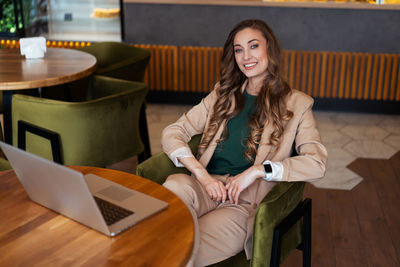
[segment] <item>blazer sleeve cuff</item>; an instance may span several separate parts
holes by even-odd
[[[262,163],[264,164],[270,164],[272,169],[272,175],[269,177],[268,178],[266,173],[266,178],[263,178],[268,181],[273,181],[277,182],[282,181],[283,174],[284,168],[282,163],[280,162],[272,162],[268,160],[267,160]]]
[[[182,147],[175,150],[169,155],[168,155],[169,157],[176,167],[184,167],[184,165],[178,160],[181,158],[183,158],[194,157],[194,156],[191,151],[190,148],[186,147]]]

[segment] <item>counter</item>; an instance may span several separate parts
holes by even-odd
[[[265,20],[274,30],[284,49],[295,50],[360,52],[385,53],[400,53],[400,33],[399,29],[400,21],[400,5],[380,5],[364,3],[308,2],[275,2],[220,0],[206,0],[202,1],[188,0],[150,0],[146,1],[132,0],[124,0],[124,7],[125,41],[133,43],[146,44],[155,44],[184,46],[207,46],[222,47],[228,33],[235,24],[244,19],[257,18]]]

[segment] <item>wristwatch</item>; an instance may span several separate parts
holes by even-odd
[[[264,180],[269,181],[271,180],[272,176],[272,167],[270,163],[265,163],[264,165],[263,163],[264,169],[266,176],[264,179]]]

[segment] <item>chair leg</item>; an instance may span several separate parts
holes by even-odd
[[[145,109],[146,109],[145,103],[143,103],[141,107],[139,118],[139,126],[141,138],[144,145],[144,151],[140,154],[138,156],[138,163],[140,163],[147,159],[151,157],[151,153],[149,137],[148,128]]]
[[[275,227],[273,235],[273,240],[272,245],[270,267],[278,267],[280,263],[280,253],[282,238],[291,227],[297,222],[303,218],[302,237],[302,241],[297,248],[303,252],[303,267],[311,267],[311,216],[312,204],[311,199],[307,198],[299,204],[284,220]]]
[[[303,251],[303,267],[310,267],[311,265],[311,241],[312,243],[311,237],[311,233],[312,213],[312,204],[311,199],[306,199],[305,202],[305,212],[303,216],[303,239],[302,243]]]
[[[273,238],[272,246],[271,251],[271,256],[270,267],[278,267],[280,264],[280,257],[281,241],[281,237],[280,230],[276,228],[274,231]]]

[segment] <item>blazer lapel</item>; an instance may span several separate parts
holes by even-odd
[[[264,126],[264,130],[262,134],[258,150],[256,156],[255,160],[255,164],[262,164],[266,159],[270,158],[273,147],[273,146],[269,144],[269,142],[270,136],[273,131],[273,128],[268,121]]]

